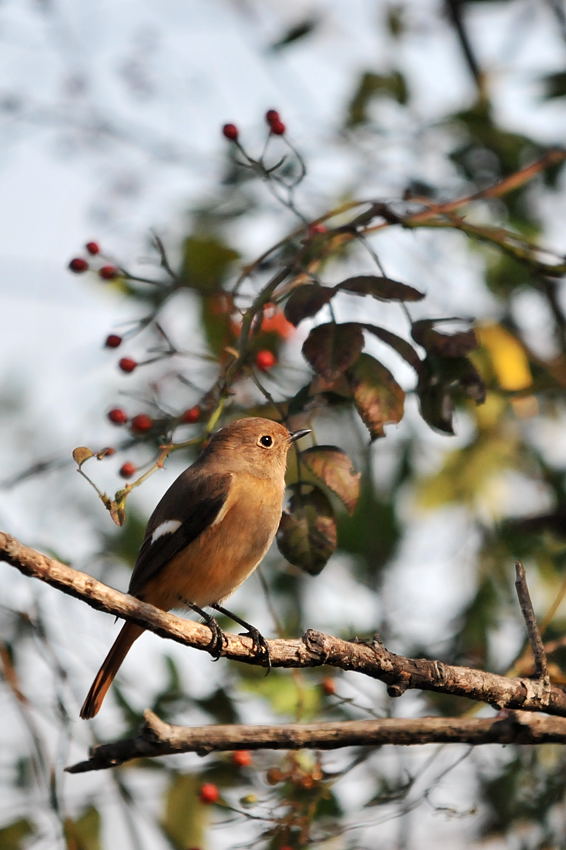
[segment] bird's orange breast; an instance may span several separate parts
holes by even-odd
[[[145,600],[167,610],[187,601],[201,607],[220,602],[232,593],[259,564],[271,544],[280,521],[285,483],[260,479],[247,475],[234,476],[226,501],[215,522],[211,525],[153,576],[139,595]]]

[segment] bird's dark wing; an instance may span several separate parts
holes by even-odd
[[[215,521],[227,499],[232,479],[231,473],[202,474],[199,470],[195,464],[180,475],[165,494],[157,506],[148,523],[145,537],[139,552],[131,578],[128,592],[143,599],[143,590],[148,581],[155,576],[164,565],[194,540]]]

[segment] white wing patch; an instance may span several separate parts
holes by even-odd
[[[168,520],[161,523],[154,531],[151,538],[151,543],[154,544],[159,538],[168,534],[171,534],[178,530],[178,529],[182,524],[182,522],[178,520]]]

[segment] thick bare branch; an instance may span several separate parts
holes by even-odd
[[[272,667],[301,668],[325,665],[360,673],[385,682],[391,696],[399,696],[410,688],[452,694],[487,703],[500,709],[504,708],[546,712],[553,715],[566,716],[566,691],[556,686],[546,687],[544,682],[527,678],[510,678],[470,668],[446,664],[436,660],[408,658],[388,651],[377,638],[370,642],[348,641],[310,629],[299,639],[268,640]],[[208,650],[211,632],[206,626],[175,616],[113,589],[89,576],[22,544],[10,535],[0,532],[0,557],[28,576],[38,578],[100,610],[131,620],[162,636],[201,650]],[[222,654],[229,659],[261,666],[265,657],[255,655],[251,638],[229,634]]]
[[[113,767],[135,758],[150,757],[192,752],[202,755],[215,751],[230,751],[240,749],[334,749],[351,746],[410,745],[433,743],[463,743],[471,745],[492,744],[511,744],[566,743],[566,719],[533,715],[523,712],[509,712],[490,718],[432,717],[404,719],[396,718],[369,720],[277,725],[213,725],[193,728],[168,724],[147,709],[144,724],[136,737],[97,746],[92,750],[89,759],[66,768],[72,774]]]

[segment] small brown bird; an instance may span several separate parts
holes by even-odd
[[[212,630],[211,651],[218,656],[222,647],[223,634],[213,617],[201,609],[208,606],[242,624],[254,641],[254,648],[269,657],[265,640],[255,628],[219,605],[258,567],[272,542],[280,521],[284,496],[287,452],[293,442],[308,433],[308,429],[291,433],[282,424],[263,418],[252,417],[232,422],[215,433],[194,464],[182,473],[164,495],[149,520],[144,538],[131,578],[128,593],[165,610],[185,604],[201,615]],[[126,621],[91,686],[80,712],[81,718],[91,718],[97,714],[107,691],[132,644],[144,631],[143,627]]]

